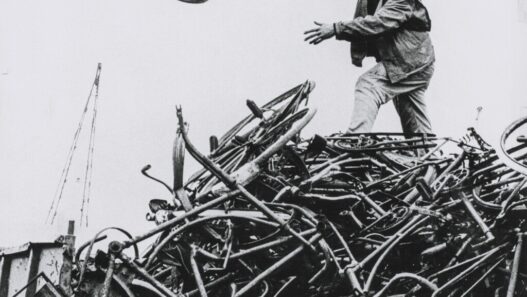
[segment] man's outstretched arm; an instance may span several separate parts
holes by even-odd
[[[349,40],[358,39],[363,36],[369,36],[378,35],[398,28],[411,17],[413,10],[415,0],[388,0],[374,15],[370,15],[363,17],[359,17],[347,22],[339,22],[332,24],[327,24],[315,22],[318,27],[303,33],[308,36],[304,39],[313,44],[317,44],[336,35],[337,39],[344,39]]]

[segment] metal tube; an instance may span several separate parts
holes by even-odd
[[[474,238],[470,237],[464,242],[463,243],[452,259],[451,259],[446,267],[448,267],[454,265],[459,257],[462,255],[473,239]]]
[[[195,259],[196,253],[196,247],[192,245],[192,249],[190,259],[192,270],[196,283],[197,286],[200,293],[201,297],[208,297],[206,290],[204,286],[203,279],[201,278],[201,274],[199,270],[199,268]]]
[[[488,251],[487,253],[481,254],[473,257],[469,259],[463,261],[451,266],[447,266],[447,267],[443,269],[428,276],[428,279],[433,279],[438,277],[436,276],[438,276],[453,270],[467,264],[471,263],[480,259],[488,254]]]
[[[443,146],[450,141],[450,138],[445,138],[443,142],[438,145],[437,145],[430,151],[419,159],[421,161],[427,160],[429,158]]]
[[[365,285],[363,289],[367,292],[371,286],[377,270],[384,259],[391,250],[407,235],[411,232],[415,230],[418,226],[426,220],[426,218],[419,222],[412,225],[404,231],[400,231],[393,236],[394,240],[392,240],[389,246],[388,245],[382,254],[381,254],[371,270]]]
[[[266,249],[271,248],[294,239],[294,236],[283,237],[248,249],[246,250],[242,250],[236,253],[231,254],[229,258],[232,259],[236,259],[241,258],[246,256]],[[197,252],[209,258],[216,260],[224,260],[226,257],[219,256],[215,254],[209,252],[198,247]],[[313,235],[318,230],[314,229],[310,229],[299,233],[300,235],[305,236]]]
[[[190,141],[187,134],[184,120],[183,119],[182,111],[180,107],[177,107],[177,113],[179,125],[181,134],[185,143],[185,147],[194,158],[197,161],[213,174],[225,184],[229,188],[233,189],[236,181],[230,176],[222,169],[212,161],[204,155],[199,152]]]
[[[518,274],[519,270],[519,266],[521,257],[523,241],[523,233],[519,233],[518,235],[518,239],[515,252],[513,261],[512,266],[506,297],[513,297],[515,292]]]
[[[183,215],[184,216],[174,218],[166,222],[159,225],[155,228],[141,235],[134,237],[132,241],[127,241],[124,243],[125,247],[129,246],[149,238],[165,230],[174,226],[183,221],[189,217],[193,216],[224,202],[239,194],[241,192],[236,190],[229,193],[227,193],[221,196],[198,207],[194,208]]]
[[[284,243],[293,239],[293,236],[289,236],[287,237],[281,238],[249,249],[240,251],[236,253],[231,255],[230,259],[235,259],[240,258],[261,250],[273,247],[282,243]],[[316,229],[311,229],[298,233],[302,236],[306,236],[313,235],[316,231]]]
[[[359,196],[368,204],[372,207],[375,212],[381,216],[385,216],[387,213],[383,208],[376,203],[367,195],[362,193],[358,193]]]
[[[367,264],[371,260],[378,254],[388,247],[394,241],[402,234],[409,229],[413,229],[422,223],[429,219],[427,217],[423,219],[423,215],[417,215],[409,222],[397,233],[391,237],[362,260],[359,264],[354,267],[349,268],[355,270],[355,271]]]
[[[386,290],[388,290],[391,285],[396,281],[400,279],[406,278],[410,278],[415,280],[419,282],[419,284],[423,285],[429,288],[430,290],[435,291],[438,289],[437,285],[436,285],[425,278],[411,273],[400,273],[396,275],[383,287],[383,288],[374,295],[374,297],[379,297],[383,295]]]
[[[506,259],[504,258],[502,258],[499,260],[492,266],[477,280],[473,284],[473,285],[466,290],[464,292],[462,296],[460,297],[464,297],[471,293],[474,288],[482,281],[498,266]]]
[[[112,253],[110,253],[108,266],[103,284],[100,295],[102,297],[107,297],[109,296],[111,284],[114,272],[115,264],[115,255]]]
[[[218,285],[226,281],[227,281],[233,277],[233,273],[229,273],[216,279],[204,285],[205,289],[209,289]],[[199,293],[199,289],[195,289],[184,294],[185,297],[192,297]]]
[[[124,261],[132,270],[141,276],[144,280],[150,284],[161,293],[169,297],[182,297],[184,296],[180,294],[176,294],[163,285],[163,284],[150,275],[150,274],[141,267],[136,264],[133,260],[131,260],[123,254],[122,253],[118,255],[120,259]]]
[[[278,216],[261,201],[249,192],[241,185],[237,184],[236,186],[241,193],[256,207],[270,218],[279,224],[287,231],[302,242],[304,244],[310,248],[315,252],[315,247],[311,244],[304,238],[295,231],[284,221]]]
[[[449,174],[455,168],[461,164],[464,159],[466,155],[466,151],[462,151],[456,159],[439,175],[436,179],[434,183],[432,183],[432,186],[435,186],[436,182],[440,181],[442,178]]]
[[[311,109],[305,116],[301,118],[301,120],[297,122],[284,134],[261,154],[255,159],[251,162],[257,165],[261,165],[266,161],[292,138],[296,135],[309,123],[316,113],[317,109]]]
[[[488,241],[491,241],[495,239],[495,237],[490,230],[490,229],[487,225],[483,220],[472,204],[463,192],[459,192],[459,197],[462,201],[469,213],[476,222],[487,238]]]
[[[157,245],[149,256],[147,261],[144,267],[148,268],[152,265],[153,261],[157,255],[167,243],[173,239],[176,235],[198,224],[208,221],[220,219],[227,219],[234,218],[243,219],[276,228],[280,225],[271,222],[249,217],[238,216],[226,214],[221,216],[211,217],[207,217],[198,219],[191,221],[185,225],[180,228],[174,230],[169,234]]]
[[[502,249],[505,245],[501,245],[493,249],[486,254],[479,260],[463,271],[458,274],[442,286],[436,291],[434,293],[432,296],[433,297],[437,296],[440,292],[445,290],[461,280],[461,279],[465,278],[469,274],[473,272],[483,264],[485,263],[485,261],[495,254],[497,252]]]
[[[279,268],[296,256],[304,250],[304,245],[301,245],[294,250],[290,253],[272,265],[253,279],[246,285],[236,292],[235,297],[239,297],[246,293],[251,289],[270,275]],[[310,244],[315,242],[321,238],[321,234],[315,234],[309,241]]]

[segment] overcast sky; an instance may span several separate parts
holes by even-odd
[[[0,246],[16,245],[27,241],[50,240],[65,229],[67,219],[78,219],[87,142],[83,141],[74,162],[56,226],[48,226],[43,224],[57,185],[69,146],[95,73],[97,62],[103,63],[100,92],[89,228],[77,229],[81,242],[103,227],[111,225],[124,227],[136,234],[153,226],[144,220],[149,199],[169,197],[163,188],[141,176],[140,169],[146,164],[153,164],[152,173],[166,180],[171,179],[171,147],[176,127],[175,104],[182,104],[185,117],[191,126],[190,135],[199,148],[206,152],[209,135],[222,133],[248,112],[244,103],[247,98],[263,103],[306,79],[314,80],[317,85],[310,102],[320,110],[303,135],[326,134],[346,129],[351,111],[355,81],[373,62],[369,60],[364,69],[352,67],[347,43],[331,39],[315,47],[303,42],[303,31],[312,27],[312,21],[332,22],[351,19],[356,1],[350,0],[213,0],[201,5],[190,5],[174,0],[45,0],[1,0],[0,8]],[[432,36],[437,55],[436,72],[426,97],[435,132],[441,135],[458,137],[464,134],[466,128],[475,124],[476,107],[484,107],[477,127],[488,140],[495,140],[507,124],[527,112],[527,23],[521,21],[518,0],[426,0],[433,23]],[[400,131],[399,121],[392,105],[388,104],[382,109],[375,127],[376,131]],[[197,168],[191,163],[187,169],[187,175]]]

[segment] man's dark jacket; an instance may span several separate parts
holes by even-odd
[[[427,10],[419,0],[384,0],[382,4],[377,0],[358,0],[355,17],[352,21],[335,23],[336,38],[351,41],[351,53],[353,64],[362,67],[362,60],[367,56],[374,56],[385,66],[389,79],[394,83],[399,81],[431,64],[435,61],[434,51],[429,34],[431,23]]]

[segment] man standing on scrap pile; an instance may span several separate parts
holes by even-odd
[[[352,63],[361,68],[363,59],[367,56],[374,56],[378,63],[371,69],[361,75],[356,84],[355,95],[355,103],[350,126],[347,132],[352,133],[370,132],[381,105],[386,103],[393,99],[395,107],[400,117],[404,133],[431,133],[431,124],[426,112],[426,105],[424,99],[424,95],[434,71],[434,51],[429,34],[431,23],[427,10],[420,0],[358,0],[355,17],[352,21],[329,24],[314,22],[318,27],[304,32],[308,36],[304,39],[312,44],[317,44],[334,36],[339,40],[345,40],[350,42]]]

